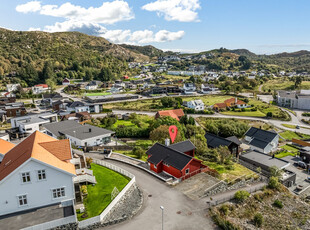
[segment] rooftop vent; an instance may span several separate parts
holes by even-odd
[[[90,133],[92,131],[90,127],[89,130]]]

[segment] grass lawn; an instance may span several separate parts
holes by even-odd
[[[294,88],[294,82],[292,81],[287,81],[283,79],[279,79],[275,80],[271,80],[265,83],[262,88],[263,90],[264,91],[268,91],[270,88],[273,92],[273,90],[293,90]],[[301,89],[310,89],[310,82],[308,81],[303,81],[301,85]]]
[[[215,162],[211,162],[205,161],[203,163],[212,169],[213,169],[217,170],[220,175],[220,179],[223,180],[224,180],[229,183],[242,176],[244,176],[248,178],[258,176],[254,172],[239,164],[235,163],[234,162],[231,169],[228,167],[224,165],[221,165]]]
[[[280,152],[280,153],[275,155],[275,157],[280,158],[282,158],[288,156],[294,156],[297,154],[295,153],[288,152],[286,151],[282,151],[284,152]]]
[[[296,133],[292,131],[287,130],[279,134],[280,136],[286,140],[292,140],[293,138],[296,139],[305,139],[310,138],[310,135],[298,133]]]
[[[87,219],[98,215],[110,204],[111,200],[111,193],[116,186],[120,192],[128,183],[130,179],[114,171],[99,165],[93,164],[91,166],[91,171],[92,169],[95,177],[96,177],[97,183],[95,186],[87,185],[88,194],[86,199],[84,199],[84,204],[88,215]],[[79,220],[83,220],[82,216],[78,214]]]
[[[107,92],[99,92],[97,93],[87,93],[86,96],[102,96],[111,95],[111,93]]]
[[[229,111],[221,112],[221,114],[226,115],[241,116],[256,117],[265,117],[266,115],[260,111],[258,110],[256,111],[247,111],[241,112],[243,111],[238,112],[234,111]]]
[[[281,124],[282,126],[293,129],[296,129],[296,125],[285,124]]]
[[[299,151],[299,149],[290,145],[286,145],[279,147],[290,152],[294,153],[298,153]]]
[[[149,126],[149,122],[155,118],[145,115],[141,115],[137,114],[137,118],[140,122],[141,126],[141,128],[147,128]],[[113,127],[111,128],[117,128],[119,126],[133,127],[137,127],[136,123],[135,125],[130,119],[128,120],[117,120],[117,122],[111,126]]]

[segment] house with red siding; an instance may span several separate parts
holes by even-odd
[[[161,173],[163,172],[172,176],[176,178],[182,179],[186,179],[196,174],[200,173],[202,169],[206,168],[201,161],[195,158],[194,157],[195,146],[189,141],[186,141],[167,146],[157,143],[150,148],[147,152],[148,158],[148,162],[151,170],[157,173]]]

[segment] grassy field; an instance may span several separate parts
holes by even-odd
[[[234,111],[224,111],[226,112],[221,112],[221,114],[226,115],[241,116],[256,117],[265,117],[266,115],[260,111],[247,111],[241,112],[243,111],[238,112]]]
[[[296,129],[296,125],[284,124],[280,124],[283,126],[287,128],[294,129]]]
[[[286,140],[290,140],[290,142],[293,138],[296,139],[306,139],[310,138],[310,135],[298,133],[296,133],[292,131],[287,130],[279,134],[280,136]]]
[[[269,81],[264,84],[262,88],[263,91],[267,91],[270,89],[271,91],[276,90],[293,90],[294,88],[294,82],[292,81],[286,81],[286,80],[282,78],[283,79],[271,80]],[[301,89],[310,89],[310,82],[308,81],[303,81],[301,85]]]
[[[281,152],[275,155],[276,156],[274,157],[281,158],[288,156],[294,156],[297,154],[295,153],[284,151]]]
[[[111,95],[111,93],[107,92],[99,92],[97,93],[88,93],[84,96],[102,96]]]
[[[298,153],[299,151],[299,149],[290,145],[286,145],[279,147],[290,152],[294,153]]]
[[[224,165],[221,165],[215,162],[211,162],[205,161],[203,163],[212,169],[215,169],[220,174],[220,178],[218,179],[224,180],[229,183],[243,176],[247,178],[254,177],[258,176],[252,171],[241,165],[236,163],[233,163],[232,167],[230,168]]]
[[[155,118],[145,115],[139,115],[138,113],[137,117],[140,122],[141,126],[141,128],[147,128],[149,126],[149,122]],[[117,122],[111,126],[113,127],[111,128],[117,128],[119,126],[133,127],[137,127],[137,125],[131,122],[133,121],[129,119],[130,120],[117,120]]]
[[[130,179],[126,177],[102,166],[94,164],[92,164],[91,167],[98,183],[95,186],[87,185],[88,194],[86,199],[84,199],[84,203],[88,217],[86,218],[90,218],[98,215],[110,204],[111,200],[111,193],[115,186],[120,192],[128,183]],[[83,220],[80,213],[78,216],[78,220]]]

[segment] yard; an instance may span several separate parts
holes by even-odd
[[[149,126],[149,122],[155,118],[145,115],[141,115],[137,114],[137,116],[136,121],[137,119],[140,123],[141,128],[147,128]],[[131,119],[127,120],[117,120],[117,122],[112,125],[112,128],[115,129],[119,126],[134,127],[138,127],[137,124],[133,123]]]
[[[221,114],[226,115],[239,116],[256,117],[266,117],[266,114],[265,114],[258,110],[259,111],[253,111],[247,110],[249,111],[229,111],[221,112]]]
[[[254,177],[258,177],[258,175],[252,171],[243,166],[234,162],[232,166],[227,166],[216,163],[217,162],[204,161],[203,163],[212,169],[215,169],[220,175],[219,179],[226,181],[228,183],[230,183],[241,177],[249,178]]]
[[[96,178],[97,182],[96,186],[91,185],[87,185],[87,190],[88,194],[86,199],[84,199],[84,203],[87,215],[87,217],[83,218],[81,213],[78,213],[78,219],[79,221],[99,215],[111,202],[111,193],[115,186],[120,192],[128,183],[130,179],[114,171],[99,165],[91,164],[91,170],[93,170],[93,173]]]
[[[291,141],[293,139],[306,139],[310,138],[310,135],[300,133],[287,130],[281,133],[279,133],[280,137],[281,137],[286,140]]]
[[[299,150],[299,149],[291,145],[285,144],[287,145],[280,146],[281,150],[282,149],[284,150],[279,152],[275,155],[277,158],[282,158],[288,156],[296,156],[298,154]]]
[[[292,81],[288,81],[282,78],[283,79],[271,80],[269,81],[264,84],[263,85],[262,90],[266,92],[269,90],[273,91],[274,90],[293,90],[294,88],[294,82]],[[301,85],[301,89],[310,89],[310,82],[308,81],[303,81]]]
[[[96,93],[88,93],[84,96],[102,96],[111,95],[111,93],[107,92],[98,92]]]

